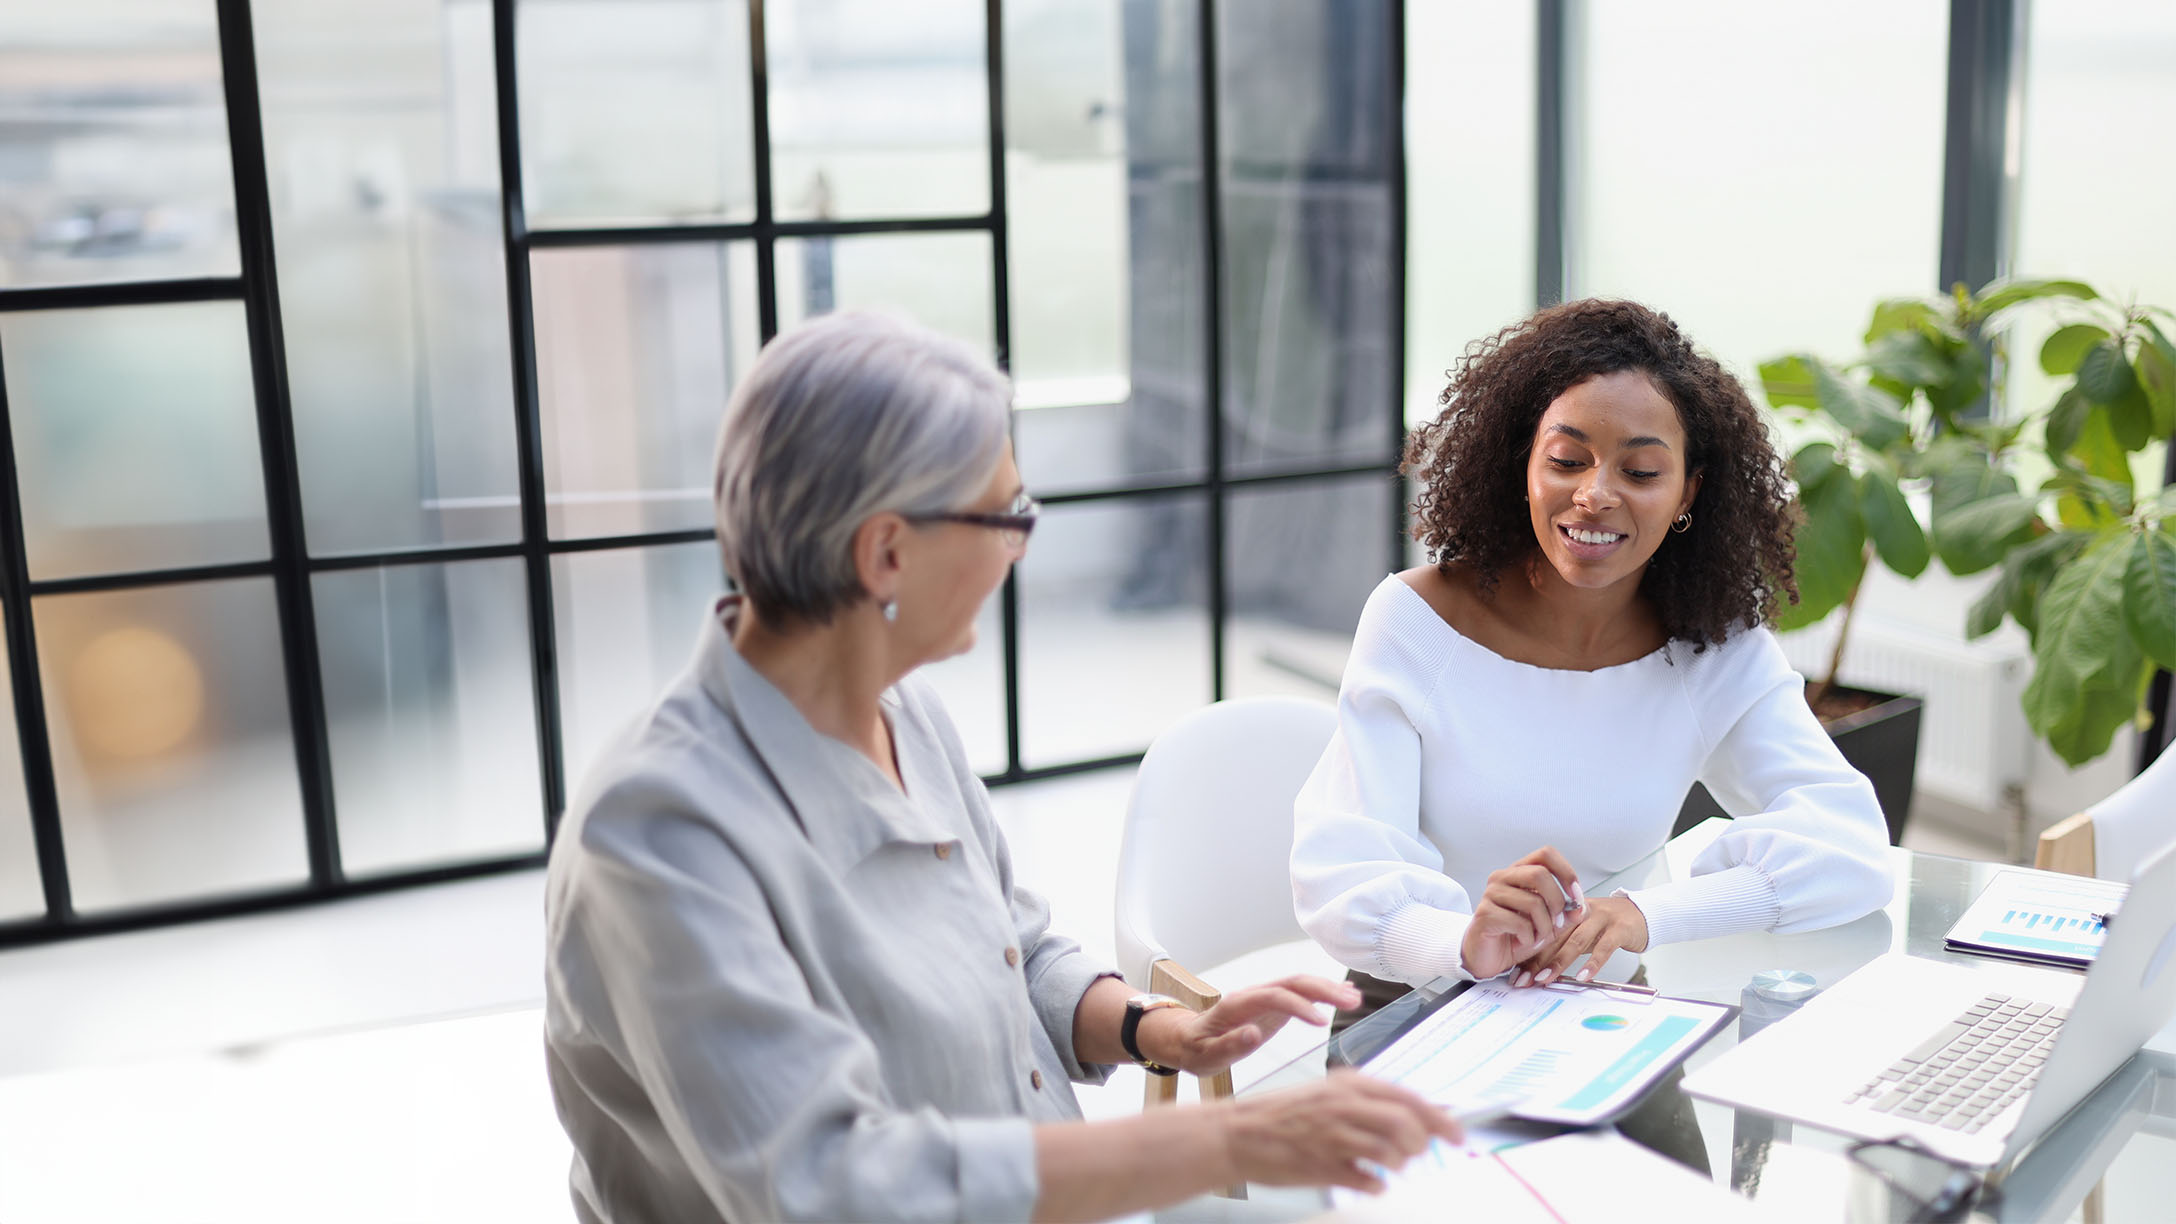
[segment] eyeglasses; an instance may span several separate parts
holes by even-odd
[[[911,522],[952,522],[991,528],[999,532],[1001,541],[1014,550],[1023,549],[1038,520],[1042,503],[1022,492],[1003,513],[958,512],[930,512],[904,516]]]
[[[1874,1175],[1910,1207],[1910,1222],[1939,1222],[1961,1220],[1969,1213],[1976,1201],[1994,1194],[1975,1170],[1947,1161],[1907,1135],[1888,1139],[1860,1141],[1846,1150],[1847,1159]]]

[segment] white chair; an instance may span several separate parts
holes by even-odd
[[[1157,737],[1142,761],[1129,802],[1116,885],[1116,940],[1121,970],[1135,987],[1172,996],[1197,1009],[1212,1006],[1221,994],[1197,973],[1251,952],[1307,938],[1294,917],[1289,864],[1293,835],[1293,802],[1336,728],[1336,710],[1327,704],[1290,697],[1264,697],[1221,702],[1191,713]],[[1148,1077],[1147,1107],[1177,1100],[1177,1077]],[[1229,1070],[1200,1083],[1202,1099],[1231,1095]]]
[[[2146,769],[2103,800],[2044,831],[2038,842],[2035,865],[2043,869],[2124,881],[2147,856],[2176,840],[2176,749],[2165,749]]]

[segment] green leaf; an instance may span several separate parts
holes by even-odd
[[[1987,391],[1988,383],[1986,356],[1976,345],[1964,345],[1950,357],[1950,371],[1946,378],[1927,388],[1928,403],[1945,421],[1973,407]]]
[[[2089,324],[2073,324],[2059,329],[2044,342],[2040,352],[2040,363],[2042,370],[2053,377],[2074,373],[2088,350],[2110,337],[2105,329]]]
[[[2161,666],[2176,671],[2176,538],[2166,528],[2137,536],[2125,576],[2124,611],[2132,636],[2145,653]]]
[[[2073,466],[2066,466],[2043,483],[2042,490],[2074,495],[2092,507],[2106,512],[2106,517],[2119,517],[2129,515],[2134,508],[2134,489],[2127,484],[2095,475]]]
[[[1958,331],[1946,316],[1942,305],[1925,299],[1913,298],[1901,298],[1882,301],[1876,305],[1868,329],[1863,339],[1869,346],[1885,335],[1907,331],[1956,335]]]
[[[1981,319],[2007,307],[2026,301],[2055,296],[2092,300],[2100,296],[2089,286],[2079,281],[2048,279],[2019,279],[1986,286],[1973,305],[1976,312]]]
[[[2105,751],[2114,733],[2137,709],[2138,685],[2144,662],[2124,622],[2125,577],[2137,539],[2129,531],[2107,532],[2054,578],[2046,592],[2034,641],[2035,671],[2023,697],[2029,723],[2063,759],[2076,766]]]
[[[2093,409],[2091,403],[2077,387],[2071,386],[2059,396],[2046,421],[2045,447],[2051,459],[2059,459],[2070,452],[2077,443],[2087,418]]]
[[[2014,548],[2003,562],[2004,577],[2013,579],[2009,609],[2011,615],[2030,635],[2037,632],[2039,606],[2044,591],[2057,572],[2097,537],[2094,533],[2061,531],[2047,534]]]
[[[2105,411],[2089,413],[2081,429],[2080,436],[2071,453],[2087,472],[2130,487],[2134,484],[2127,453],[2113,433],[2111,424]]]
[[[2093,402],[2104,405],[2111,404],[2137,388],[2137,381],[2119,342],[2111,338],[2093,345],[2082,358],[2077,370],[2077,387]]]
[[[1976,599],[1968,610],[1964,632],[1968,639],[1976,639],[1994,631],[2000,624],[2016,597],[2019,578],[2006,561],[2002,570],[1994,582]]]
[[[1934,545],[1946,568],[1954,575],[1968,575],[1998,563],[2011,548],[2026,541],[2037,514],[2037,499],[2012,492],[1970,503],[1944,515],[1937,515],[1934,524]]]
[[[1857,383],[1824,366],[1816,365],[1812,368],[1816,397],[1820,408],[1871,449],[1882,450],[1908,437],[1908,428],[1897,400],[1884,391]]]
[[[1865,364],[1877,379],[1904,386],[1927,386],[1944,382],[1950,375],[1950,365],[1945,356],[1926,336],[1916,331],[1896,331],[1882,336],[1871,343]]]
[[[1925,535],[1905,496],[1892,476],[1877,470],[1869,470],[1860,477],[1860,507],[1866,533],[1884,564],[1906,578],[1916,578],[1925,570],[1930,560],[1929,546]]]
[[[1784,610],[1778,619],[1779,627],[1794,628],[1813,623],[1844,602],[1863,576],[1865,564],[1865,533],[1855,481],[1829,479],[1810,489],[1801,488],[1799,503],[1804,516],[1795,536],[1796,558],[1794,570],[1800,594],[1800,604]]]
[[[2111,435],[2126,453],[2140,451],[2153,437],[2154,410],[2141,387],[2134,381],[2127,392],[2105,407]]]
[[[1813,369],[1819,360],[1805,354],[1792,354],[1761,363],[1758,368],[1763,389],[1771,405],[1776,408],[1792,407],[1817,408]]]
[[[1938,524],[1948,515],[1968,504],[1994,496],[2019,491],[2015,479],[2008,474],[1995,469],[1985,455],[1972,453],[1962,445],[1949,449],[1953,459],[1932,473],[1931,497],[1934,522]]]
[[[1802,492],[1810,490],[1833,478],[1841,468],[1834,445],[1824,442],[1814,442],[1800,449],[1791,460],[1792,475]]]
[[[2153,436],[2165,438],[2176,433],[2176,350],[2169,347],[2166,340],[2155,333],[2142,344],[2134,362],[2134,371],[2151,409],[2150,429]]]
[[[2128,531],[2112,531],[2102,536],[2055,576],[2043,597],[2036,651],[2043,672],[2052,665],[2066,676],[2065,682],[2080,688],[2121,678],[2139,653],[2130,638],[2124,614],[2127,572],[2138,538]]]

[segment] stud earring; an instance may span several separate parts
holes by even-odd
[[[887,623],[896,623],[898,612],[897,598],[890,598],[883,601],[880,605],[880,611],[883,618]]]
[[[1692,517],[1688,511],[1680,514],[1673,522],[1671,530],[1675,533],[1683,533],[1688,530],[1692,524]]]

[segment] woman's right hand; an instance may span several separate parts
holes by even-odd
[[[1371,1193],[1381,1192],[1384,1183],[1361,1162],[1396,1171],[1437,1137],[1456,1144],[1464,1138],[1459,1124],[1447,1113],[1406,1088],[1353,1070],[1339,1069],[1318,1082],[1286,1090],[1236,1099],[1216,1107],[1233,1180],[1282,1185],[1335,1185]]]
[[[1461,947],[1461,962],[1475,979],[1489,979],[1519,963],[1558,935],[1567,920],[1566,899],[1584,900],[1574,871],[1560,853],[1547,845],[1527,855],[1510,866],[1491,873],[1476,906]]]

